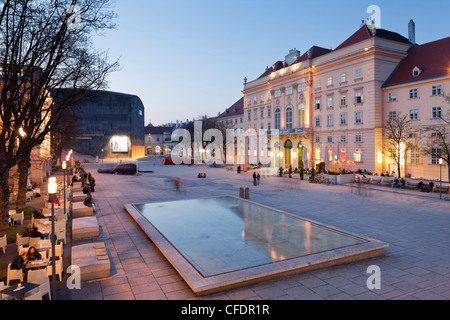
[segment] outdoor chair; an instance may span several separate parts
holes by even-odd
[[[7,271],[7,285],[9,286],[12,280],[18,280],[23,281],[23,271],[21,270],[11,270],[11,262],[8,266]]]
[[[37,270],[32,270],[28,271],[27,278],[27,282],[29,282],[30,283],[40,279],[41,278],[47,278],[46,270],[44,269],[41,269]]]
[[[0,248],[2,248],[3,253],[6,253],[7,243],[7,235],[4,235],[0,240]]]
[[[30,237],[29,246],[30,247],[36,247],[39,243],[41,240],[41,238],[36,238]]]
[[[25,255],[28,251],[28,248],[24,248],[21,244],[19,247],[18,245],[18,254],[21,255],[23,254],[21,253],[25,253]]]
[[[20,220],[20,224],[23,224],[24,218],[24,214],[23,212],[15,214],[11,218],[11,225],[14,226],[16,222],[19,222]]]
[[[38,287],[38,292],[36,293],[31,293],[25,294],[25,296],[24,300],[42,300],[42,294],[39,289]]]
[[[33,192],[31,191],[30,191],[26,193],[26,201],[32,201],[33,196]]]
[[[20,236],[17,232],[16,237],[16,244],[18,247],[21,246],[28,246],[30,238],[31,237],[24,237]]]
[[[62,260],[63,251],[63,247],[60,243],[59,245],[55,245],[55,256],[58,258],[56,259]],[[52,250],[51,248],[49,251],[48,258],[51,259],[53,255]]]
[[[57,260],[55,261],[56,271],[56,275],[58,275],[59,279],[59,281],[62,281],[62,275],[63,267],[62,262],[61,260]],[[47,268],[46,267],[47,272],[47,276],[52,276],[53,272],[53,258],[49,260]]]
[[[28,280],[28,282],[40,285],[38,289],[42,297],[47,294],[48,294],[49,300],[51,300],[51,295],[50,282],[49,278],[46,274],[45,269],[38,270],[40,271],[44,271],[43,275],[40,275],[33,280],[32,281]]]

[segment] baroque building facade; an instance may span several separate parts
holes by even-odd
[[[331,172],[336,168],[354,171],[359,169],[377,173],[397,171],[397,167],[389,153],[384,148],[386,137],[386,122],[396,113],[408,114],[415,129],[436,123],[437,114],[444,115],[450,108],[443,101],[445,89],[450,90],[450,57],[444,53],[449,51],[450,37],[435,42],[419,45],[415,44],[415,26],[412,19],[409,24],[410,33],[407,38],[397,33],[363,24],[358,30],[334,50],[314,46],[301,56],[299,49],[292,49],[283,61],[277,61],[258,78],[244,84],[243,95],[243,129],[264,130],[269,136],[267,143],[270,147],[249,143],[245,144],[245,161],[249,163],[270,162],[272,167],[299,168],[301,161],[306,168],[312,168],[323,161]],[[401,155],[401,175],[419,178],[434,179],[439,178],[438,151],[434,156],[423,152],[416,136],[412,135],[411,147]],[[271,145],[270,138],[274,132],[279,132],[279,142]]]

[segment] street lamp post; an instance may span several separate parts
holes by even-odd
[[[66,176],[67,162],[65,161],[63,161],[62,165],[64,180],[64,214],[66,217]]]
[[[338,157],[339,156],[335,155],[335,162],[334,160],[335,164],[335,183],[337,186],[337,161]]]
[[[443,159],[441,159],[443,158],[439,159],[440,171],[440,200],[442,200],[442,169]]]
[[[51,234],[52,256],[52,294],[53,300],[56,300],[56,262],[55,255],[56,257],[55,246],[55,220],[54,207],[56,196],[57,191],[57,187],[56,178],[51,177],[53,178],[49,178],[48,189],[49,201],[51,202],[52,214],[52,230]]]

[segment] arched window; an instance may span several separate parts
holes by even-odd
[[[298,116],[299,122],[299,128],[304,128],[305,122],[305,106],[304,104],[300,104],[298,110],[299,118]]]
[[[290,107],[289,106],[286,110],[286,129],[292,129],[293,127],[293,119],[292,108]]]
[[[281,128],[281,113],[280,109],[276,109],[275,114],[275,128],[276,130],[280,130]]]

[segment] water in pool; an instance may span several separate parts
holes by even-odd
[[[308,255],[363,243],[365,240],[315,224],[292,215],[232,197],[218,197],[220,198],[199,199],[169,202],[134,205],[159,232],[205,277],[207,277]]]

